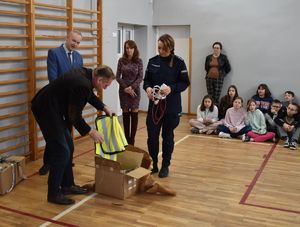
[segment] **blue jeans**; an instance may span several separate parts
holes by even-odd
[[[244,127],[239,131],[235,133],[232,133],[229,129],[229,128],[224,125],[219,125],[218,128],[219,131],[222,132],[230,134],[230,135],[232,138],[236,138],[240,135],[246,134],[248,132],[252,130],[251,126],[246,126]]]

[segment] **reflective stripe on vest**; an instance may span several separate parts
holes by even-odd
[[[106,116],[101,116],[103,117],[98,117],[96,120],[96,126],[98,131],[104,140],[102,144],[96,143],[96,153],[104,158],[112,160],[116,160],[116,154],[124,151],[126,146],[128,145],[124,132],[118,120],[117,116],[110,117]]]

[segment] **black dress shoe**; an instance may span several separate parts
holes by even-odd
[[[50,165],[48,164],[44,164],[39,170],[39,175],[45,175],[49,172],[50,168]]]
[[[85,188],[81,187],[77,185],[73,185],[69,187],[64,187],[62,188],[62,192],[64,195],[73,194],[84,194],[88,193],[88,190]]]
[[[76,202],[72,199],[70,199],[63,196],[65,195],[61,194],[59,194],[55,196],[48,196],[48,202],[62,205],[70,205],[75,203]]]
[[[158,176],[161,178],[164,178],[168,176],[169,171],[168,167],[162,167],[160,171],[159,172]]]
[[[158,167],[153,167],[151,170],[151,174],[159,173],[157,172],[159,171]]]

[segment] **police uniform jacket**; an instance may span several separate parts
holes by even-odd
[[[175,55],[171,55],[167,57],[162,57],[158,55],[149,60],[145,74],[143,87],[145,91],[149,87],[153,88],[156,84],[160,86],[163,84],[170,86],[171,90],[170,94],[166,98],[166,113],[174,113],[176,114],[182,112],[181,99],[181,93],[188,87],[190,83],[187,70],[185,63],[183,59]],[[149,101],[149,111],[153,105],[153,101]],[[173,58],[173,65],[171,68],[169,64],[170,63],[172,56]]]

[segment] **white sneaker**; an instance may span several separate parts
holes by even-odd
[[[245,134],[243,134],[242,137],[242,141],[245,142],[253,142],[253,139],[248,136]]]
[[[231,138],[230,134],[228,133],[220,132],[219,135],[220,138]]]
[[[244,140],[245,142],[246,136],[244,133],[241,138],[243,142]]]
[[[291,141],[293,142],[290,142],[289,148],[292,150],[296,150],[297,148],[297,142],[295,141]]]

